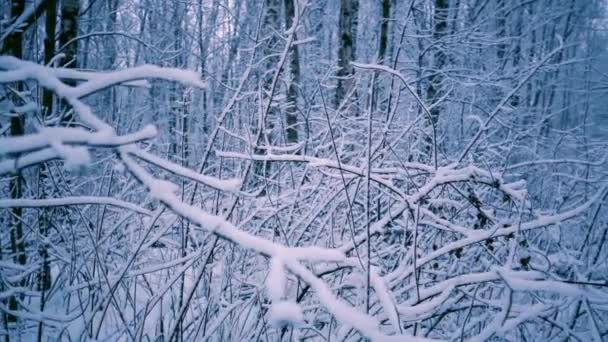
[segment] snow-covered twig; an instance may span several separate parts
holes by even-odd
[[[73,196],[75,197],[70,197],[39,199],[0,199],[0,208],[12,208],[16,207],[29,208],[40,208],[66,206],[83,205],[108,205],[129,210],[146,216],[151,216],[152,212],[135,204],[123,201],[115,198],[109,197],[85,196]]]

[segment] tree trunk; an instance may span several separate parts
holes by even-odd
[[[359,0],[341,0],[338,35],[339,46],[338,53],[338,69],[337,76],[338,78],[335,97],[335,104],[336,108],[340,106],[346,95],[351,92],[354,85],[354,68],[350,63],[355,60],[358,18]]]
[[[442,106],[437,103],[445,93],[442,89],[443,77],[443,71],[447,57],[444,50],[443,41],[448,31],[449,0],[435,0],[435,4],[433,14],[433,19],[432,50],[433,52],[431,64],[431,74],[426,91],[426,96],[427,105],[431,106],[430,111],[430,118],[427,119],[428,127],[434,132],[425,134],[425,143],[423,149],[430,161],[432,155],[437,161],[438,142],[435,140],[437,135],[437,127],[442,108]]]
[[[59,37],[59,41],[62,51],[65,55],[63,66],[69,68],[76,68],[77,66],[78,45],[77,41],[71,41],[78,36],[79,1],[80,0],[61,0],[61,31]],[[73,116],[69,111],[69,107],[65,101],[62,101],[62,109],[63,113],[62,120],[62,125],[69,125],[73,124]],[[65,83],[72,86],[76,84],[74,81],[66,81]]]
[[[51,278],[50,267],[48,257],[48,251],[45,245],[46,237],[48,233],[48,226],[49,210],[41,207],[38,211],[38,223],[40,236],[42,237],[39,248],[39,252],[42,262],[40,273],[38,275],[37,284],[39,291],[45,291],[51,288]],[[57,5],[55,0],[48,0],[46,4],[46,13],[45,30],[46,36],[44,42],[44,59],[46,66],[50,63],[55,54],[55,41],[56,27]],[[43,199],[48,197],[47,190],[47,181],[48,177],[46,164],[42,163],[39,169],[38,186],[38,198]],[[53,111],[54,97],[52,92],[44,88],[42,96],[43,116],[43,121],[52,116]],[[44,297],[41,301],[41,312],[44,308]]]
[[[294,44],[291,48],[289,67],[290,79],[288,84],[287,95],[286,120],[286,126],[287,144],[297,144],[298,140],[297,113],[297,91],[300,81],[300,67],[298,46]],[[285,0],[285,15],[286,29],[291,29],[294,23],[295,11],[294,0]],[[294,41],[298,39],[294,30]]]
[[[261,101],[268,101],[268,111],[266,116],[262,115],[263,122],[258,123],[258,128],[262,130],[261,136],[263,140],[270,144],[274,142],[273,132],[277,116],[277,110],[272,104],[273,97],[272,80],[275,73],[281,70],[275,70],[278,66],[280,60],[278,55],[275,53],[278,42],[278,39],[275,32],[280,32],[279,13],[281,3],[277,0],[265,0],[264,12],[263,17],[262,39],[264,39],[263,48],[263,55],[266,59],[266,65],[261,76],[262,88],[263,88]],[[253,166],[255,178],[254,182],[254,186],[264,185],[264,190],[260,192],[259,196],[265,195],[265,185],[268,183],[262,180],[270,175],[271,169],[271,163],[264,161],[255,161]],[[257,155],[265,152],[256,146],[254,151]],[[257,145],[263,142],[258,140]]]
[[[433,105],[437,101],[443,96],[442,86],[443,78],[442,72],[446,62],[446,56],[441,43],[447,32],[448,26],[448,22],[449,0],[436,0],[433,16],[434,24],[433,37],[433,41],[435,45],[431,70],[432,74],[427,89],[427,100],[429,105]],[[436,125],[440,115],[441,108],[437,104],[431,108],[431,124]]]
[[[380,31],[379,47],[378,56],[378,63],[382,64],[386,62],[386,53],[388,45],[389,37],[389,27],[391,11],[391,0],[382,0],[382,15]]]

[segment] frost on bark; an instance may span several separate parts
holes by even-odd
[[[434,27],[432,36],[434,45],[431,69],[432,74],[427,89],[427,103],[434,106],[430,109],[431,117],[431,124],[436,125],[440,116],[441,106],[433,104],[443,96],[442,84],[443,80],[443,71],[446,61],[446,54],[442,45],[442,41],[446,35],[448,28],[448,22],[449,0],[435,0],[435,6],[433,14]]]
[[[338,38],[339,42],[338,57],[338,68],[337,75],[338,79],[336,88],[335,99],[335,106],[339,107],[344,98],[352,89],[354,85],[354,68],[350,63],[355,60],[356,52],[356,45],[358,18],[359,0],[341,0],[338,28]]]
[[[169,99],[170,106],[169,129],[173,133],[170,138],[169,149],[170,158],[180,162],[183,165],[187,165],[188,153],[187,147],[189,119],[189,113],[188,109],[189,97],[186,87],[176,84],[171,87]],[[182,26],[186,12],[186,8],[181,4],[176,1],[172,16],[172,38],[173,42],[172,46],[176,55],[172,62],[173,66],[177,68],[186,68],[188,63],[184,56],[185,52],[184,40],[185,30]]]
[[[57,5],[56,0],[47,0],[46,5],[45,35],[44,44],[44,58],[45,64],[50,63],[55,54],[55,42],[57,11]],[[44,112],[46,116],[52,115],[53,107],[53,92],[47,89],[43,89],[42,103]]]
[[[264,100],[272,101],[273,89],[271,89],[273,76],[279,70],[276,70],[280,60],[277,49],[279,43],[279,39],[277,35],[281,30],[279,19],[280,3],[278,0],[265,0],[265,10],[263,20],[262,34],[263,38],[263,55],[266,60],[262,82],[262,86],[264,90]],[[271,104],[269,113],[267,113],[267,121],[262,125],[267,125],[267,129],[271,132],[275,124],[276,116],[276,108]]]
[[[298,141],[298,133],[297,102],[297,90],[300,80],[300,72],[299,51],[297,45],[292,45],[289,58],[289,76],[287,92],[286,123],[286,139],[288,144],[296,144]],[[285,8],[285,14],[286,29],[291,29],[294,23],[295,11],[294,0],[285,0],[284,4]],[[294,40],[297,40],[297,36],[294,31]]]

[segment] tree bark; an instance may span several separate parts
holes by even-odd
[[[45,291],[50,289],[52,282],[48,257],[48,251],[45,245],[46,237],[48,234],[48,226],[49,210],[41,207],[38,211],[38,218],[39,232],[42,237],[39,248],[39,253],[42,260],[41,268],[37,278],[38,291]],[[44,59],[46,66],[51,62],[55,54],[55,41],[56,27],[57,5],[55,0],[47,0],[46,5],[45,36],[44,45]],[[43,117],[43,122],[52,115],[54,102],[54,97],[52,92],[45,88],[42,95]],[[46,164],[42,163],[39,169],[38,184],[38,197],[41,199],[47,198],[47,181],[48,177]],[[41,312],[44,308],[44,297],[41,301]]]
[[[378,57],[378,63],[382,64],[387,61],[385,61],[389,38],[389,27],[391,11],[391,0],[382,0],[382,19],[380,30],[379,48]]]
[[[80,0],[61,0],[61,31],[59,37],[59,41],[62,51],[65,55],[63,66],[69,68],[77,68],[78,45],[77,41],[71,41],[78,36],[79,1]],[[69,110],[69,107],[65,101],[62,101],[62,111],[64,112],[62,118],[62,125],[73,125],[73,117]],[[66,81],[65,83],[72,86],[75,85],[75,81]]]
[[[335,107],[339,107],[344,98],[352,89],[354,85],[354,68],[350,63],[355,60],[356,54],[356,45],[358,18],[359,0],[341,0],[341,5],[340,9],[338,35],[339,46],[338,55],[338,69],[337,76],[338,78],[335,97]]]
[[[300,67],[298,46],[296,45],[291,46],[291,51],[289,65],[289,77],[290,77],[287,90],[286,125],[287,144],[297,144],[298,140],[298,129],[297,125],[298,121],[297,116],[297,91],[300,81]],[[295,11],[294,0],[285,0],[285,14],[286,29],[291,29],[294,23]],[[298,39],[294,30],[294,41]]]
[[[432,65],[431,69],[433,74],[430,79],[427,89],[427,100],[429,105],[433,105],[437,101],[443,96],[443,92],[441,89],[443,80],[442,69],[444,68],[446,61],[446,56],[441,43],[448,30],[448,22],[449,0],[435,0],[435,6],[433,14],[434,25],[433,34],[434,49]],[[441,106],[435,104],[431,109],[431,124],[436,125],[440,116]]]

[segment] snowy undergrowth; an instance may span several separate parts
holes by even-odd
[[[14,312],[2,303],[0,309],[30,323],[45,322],[48,337],[130,340],[162,334],[171,339],[181,333],[189,339],[274,339],[290,332],[303,339],[329,335],[353,341],[362,336],[379,341],[513,338],[515,329],[536,325],[538,337],[548,335],[559,326],[580,340],[602,339],[602,328],[595,316],[606,312],[608,298],[605,287],[596,276],[598,255],[584,256],[576,249],[589,237],[580,236],[581,228],[600,208],[608,193],[603,186],[559,209],[537,208],[528,195],[526,182],[500,170],[468,162],[423,163],[400,161],[369,166],[352,156],[340,161],[328,148],[312,155],[292,153],[290,149],[265,147],[266,152],[216,149],[214,155],[239,164],[240,172],[229,172],[231,178],[213,177],[155,154],[154,139],[158,132],[151,125],[120,136],[81,99],[107,87],[154,77],[196,87],[206,86],[196,74],[185,71],[146,66],[114,72],[80,75],[84,81],[73,88],[62,81],[74,71],[44,67],[5,56],[0,57],[0,84],[32,80],[69,102],[84,127],[43,127],[20,137],[0,138],[0,175],[28,172],[32,167],[58,160],[74,173],[73,183],[92,169],[90,164],[105,161],[121,179],[121,191],[115,196],[81,196],[76,185],[72,196],[40,199],[1,199],[0,208],[60,208],[66,216],[85,224],[82,230],[59,233],[52,250],[54,287],[47,293],[45,310],[38,310],[40,291],[20,286],[20,279],[34,277],[39,268],[37,259],[23,266],[6,259],[1,261],[2,299],[18,293],[22,310]],[[277,165],[271,172],[288,174],[267,186],[266,193],[250,192],[248,176],[256,162]],[[103,230],[94,231],[86,226],[96,205],[109,209]],[[569,310],[575,318],[581,309],[589,313],[569,328],[550,320],[558,311]],[[369,180],[367,204],[356,195]],[[133,191],[144,188],[146,195],[135,197]],[[201,195],[193,183],[205,187]],[[563,236],[574,236],[573,241],[563,241]]]

